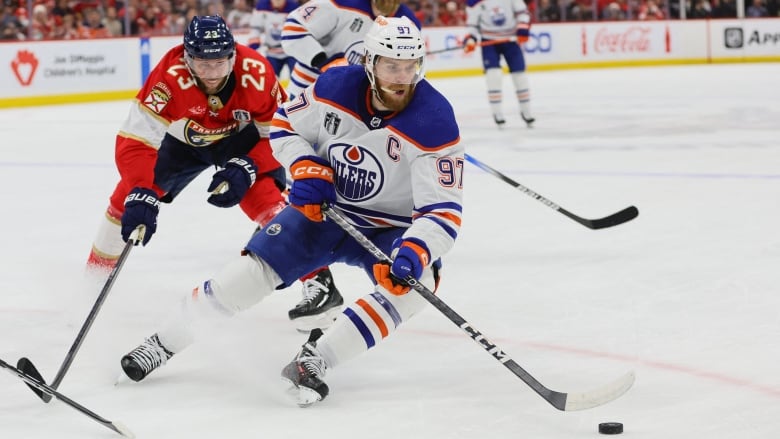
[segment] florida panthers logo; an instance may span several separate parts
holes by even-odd
[[[355,202],[368,200],[378,194],[383,185],[384,179],[383,169],[378,159],[367,149],[359,145],[335,144],[330,146],[329,153],[335,176],[334,182],[338,193],[347,200]]]

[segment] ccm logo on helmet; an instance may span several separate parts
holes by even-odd
[[[399,50],[410,49],[414,49],[418,46],[412,45],[401,45],[397,47]]]

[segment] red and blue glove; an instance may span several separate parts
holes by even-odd
[[[393,258],[392,265],[385,262],[376,263],[373,267],[373,271],[376,282],[391,293],[395,295],[402,295],[407,293],[411,289],[403,280],[411,276],[415,279],[419,279],[422,274],[423,269],[429,264],[430,258],[430,254],[423,242],[415,238],[403,239],[399,239],[394,243]]]
[[[253,160],[246,156],[230,158],[223,169],[214,174],[212,181],[207,190],[213,194],[207,199],[209,203],[218,207],[226,208],[234,206],[239,203],[256,179],[256,167]]]
[[[321,207],[324,202],[330,205],[336,202],[336,193],[334,185],[334,172],[327,161],[317,156],[302,156],[290,165],[290,172],[293,180],[288,197],[290,204],[301,212],[312,221],[321,222],[323,218]]]
[[[142,243],[145,246],[149,241],[156,230],[156,219],[159,212],[160,201],[156,192],[151,189],[140,187],[133,188],[126,198],[124,205],[125,209],[121,219],[121,232],[122,238],[126,243],[130,238],[130,236],[137,227],[141,225],[145,226]]]
[[[463,40],[463,49],[466,54],[473,52],[476,48],[478,44],[478,38],[472,34],[468,34]]]

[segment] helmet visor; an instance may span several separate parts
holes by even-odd
[[[374,68],[374,76],[378,79],[385,83],[394,84],[415,84],[422,78],[422,58],[412,59],[396,59],[380,56],[378,56]]]
[[[228,75],[232,68],[231,62],[229,57],[210,59],[195,58],[188,55],[184,55],[188,66],[193,74],[202,80],[213,80],[225,78]]]

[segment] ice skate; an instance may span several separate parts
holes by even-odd
[[[522,111],[521,113],[521,117],[526,124],[528,128],[533,128],[533,123],[535,122],[535,118],[534,118],[530,116],[526,116]]]
[[[301,407],[307,407],[324,399],[329,394],[329,389],[326,383],[322,380],[326,372],[326,364],[316,347],[316,341],[322,334],[321,329],[314,329],[311,333],[309,338],[292,362],[283,368],[281,375],[283,381],[290,385],[297,404]]]
[[[312,278],[303,282],[303,299],[292,309],[288,313],[288,317],[299,331],[307,333],[316,328],[324,329],[330,326],[342,311],[343,299],[335,285],[330,269],[325,269]]]
[[[503,127],[505,124],[505,117],[504,119],[503,115],[494,114],[493,117],[495,122],[499,128],[503,128]]]
[[[165,348],[160,341],[156,333],[144,341],[144,342],[121,359],[121,365],[124,372],[130,379],[137,382],[142,380],[151,372],[167,362],[174,354]]]

